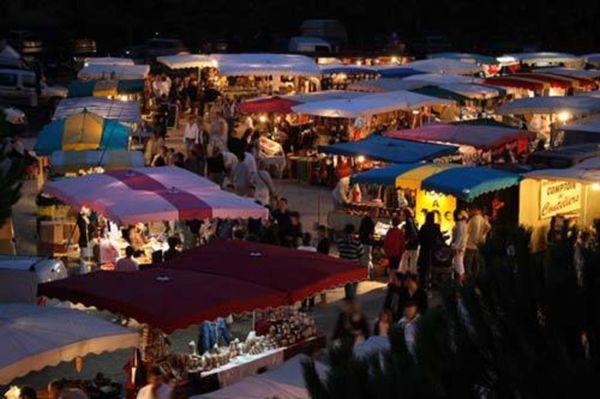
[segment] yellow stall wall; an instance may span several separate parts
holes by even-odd
[[[416,221],[420,226],[424,223],[426,214],[433,211],[436,215],[436,222],[439,223],[442,231],[451,231],[454,224],[453,217],[453,213],[457,205],[457,199],[453,196],[417,189],[416,206]]]

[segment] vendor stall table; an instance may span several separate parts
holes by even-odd
[[[188,380],[186,385],[189,395],[196,395],[211,392],[235,383],[246,377],[254,375],[265,369],[270,369],[276,367],[286,361],[299,354],[310,354],[323,348],[326,346],[326,336],[321,334],[316,337],[307,340],[284,348],[279,348],[256,355],[248,355],[242,358],[237,361],[233,361],[221,367],[206,372],[188,373]]]

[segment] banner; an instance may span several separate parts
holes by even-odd
[[[540,198],[540,219],[549,218],[556,215],[579,211],[581,207],[582,198],[582,188],[580,183],[560,181],[549,181],[543,180],[540,185],[541,189]]]

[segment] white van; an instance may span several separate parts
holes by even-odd
[[[41,95],[38,97],[36,89],[36,75],[33,71],[26,69],[18,69],[0,68],[0,99],[10,104],[21,104],[36,107],[38,103],[47,104],[52,104],[63,98],[67,97],[68,91],[66,88],[55,86],[49,86],[42,82],[40,84]]]
[[[39,257],[19,256],[13,256],[8,255],[4,256],[0,256],[0,270],[17,270],[35,272],[37,276],[38,283],[44,283],[62,279],[68,277],[67,269],[62,261],[55,259]]]

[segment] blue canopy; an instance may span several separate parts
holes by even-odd
[[[458,166],[444,168],[442,164],[440,169],[432,174],[425,173],[420,185],[422,189],[439,192],[447,195],[451,195],[468,202],[485,193],[504,189],[519,184],[520,175],[487,167],[480,167]],[[383,168],[374,169],[353,175],[351,179],[352,183],[367,184],[377,184],[395,187],[397,179],[406,173],[425,168],[432,163],[409,163],[411,164],[394,165]]]
[[[388,166],[389,167],[371,169],[351,176],[351,180],[352,184],[370,184],[390,186],[394,186],[397,177],[407,172],[423,165],[422,163],[409,163],[407,164],[400,164]]]
[[[421,186],[424,190],[429,190],[451,195],[468,202],[483,194],[507,188],[518,184],[520,179],[519,175],[487,167],[459,167],[441,171],[423,180]]]
[[[414,75],[422,74],[427,73],[410,68],[400,67],[393,67],[391,68],[382,68],[378,70],[378,72],[382,78],[403,78]]]
[[[337,143],[332,145],[319,147],[319,152],[330,154],[349,156],[364,156],[370,159],[375,160],[397,163],[412,163],[427,160],[431,160],[441,157],[457,153],[458,147],[446,145],[419,142],[383,137],[379,135],[372,135],[365,139],[353,142],[341,143]]]

